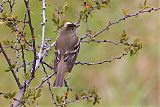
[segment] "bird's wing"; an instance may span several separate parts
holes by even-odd
[[[73,43],[72,40],[70,46],[72,47],[68,48],[70,49],[66,51],[64,55],[64,62],[66,62],[68,66],[68,72],[71,72],[72,69],[76,60],[77,56],[79,52],[80,46],[80,42],[78,38],[78,37],[75,36],[75,39],[71,39],[75,41]]]

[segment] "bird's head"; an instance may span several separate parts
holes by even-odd
[[[69,22],[67,22],[64,24],[64,28],[75,28],[79,27],[79,25]]]

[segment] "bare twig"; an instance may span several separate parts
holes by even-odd
[[[16,62],[15,60],[16,65],[15,70],[17,73],[19,70],[19,60],[18,62],[19,56],[19,50],[18,49],[14,49],[16,50],[14,51],[16,56]],[[15,48],[17,48],[16,46]]]
[[[17,0],[13,0],[13,2],[10,1],[12,0],[8,0],[5,2],[9,2],[8,3],[10,7],[9,6],[10,13],[12,13],[14,5],[15,5],[15,1]]]
[[[47,81],[49,90],[51,94],[53,102],[53,104],[57,107],[56,99],[54,93],[52,91],[51,86],[51,82],[50,84],[49,79],[45,80]],[[45,68],[43,64],[42,63],[43,70],[46,75],[47,78],[48,76],[48,75]]]
[[[108,60],[101,61],[93,63],[87,62],[82,62],[78,61],[74,64],[78,65],[76,64],[84,65],[88,65],[88,66],[92,65],[96,65],[105,63],[115,61],[113,60],[118,60],[127,55],[128,55],[128,52],[125,52],[127,53],[123,53],[121,56],[117,57],[113,57],[112,59]]]
[[[98,40],[93,39],[89,40],[84,40],[80,42],[84,43],[88,43],[92,42],[101,43],[111,43],[115,45],[118,45],[119,42],[114,41],[110,40]]]
[[[54,67],[52,66],[51,66],[45,62],[43,60],[42,64],[46,65],[47,67],[54,71]]]
[[[17,36],[17,40],[20,45],[21,49],[21,53],[23,64],[24,74],[26,74],[26,63],[25,56],[24,49],[21,42],[19,38]]]
[[[24,0],[24,1],[26,8],[28,17],[28,21],[31,33],[32,39],[32,45],[34,57],[32,71],[32,79],[34,77],[35,69],[37,56],[36,55],[36,51],[35,40],[34,29],[32,25],[32,22],[30,13],[29,0]]]
[[[36,90],[41,87],[42,87],[43,84],[54,75],[55,75],[55,73],[54,71],[51,75],[47,75],[49,76],[42,80],[42,82],[35,88]]]

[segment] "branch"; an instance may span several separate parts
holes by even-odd
[[[85,43],[95,42],[98,43],[111,43],[115,45],[118,45],[119,42],[111,41],[113,40],[98,40],[92,39],[90,40],[83,40],[80,42]]]
[[[80,100],[84,100],[86,99],[89,100],[87,99],[92,98],[96,97],[91,95],[89,96],[83,96],[77,99],[72,100],[68,101],[66,101],[62,104],[57,106],[62,106],[62,107],[70,103],[73,103]]]
[[[133,14],[130,14],[121,18],[114,22],[109,21],[109,24],[101,30],[93,35],[92,34],[92,38],[94,38],[105,31],[105,30],[109,30],[109,29],[111,26],[116,24],[127,19],[132,17],[136,17],[141,14],[145,13],[149,13],[153,11],[157,11],[160,10],[160,6],[159,8],[153,8],[146,10],[142,10],[137,12]],[[84,39],[86,38],[81,38]]]
[[[33,78],[34,76],[35,71],[36,59],[37,59],[36,52],[35,40],[34,29],[32,25],[32,22],[30,13],[29,0],[24,0],[24,1],[26,8],[28,17],[28,21],[31,33],[32,39],[32,43],[33,47],[32,45],[34,56],[33,66],[32,69],[33,67],[32,74]]]
[[[54,67],[50,66],[50,65],[43,61],[42,64],[46,65],[46,66],[52,70],[54,70]]]
[[[15,107],[19,105],[20,103],[21,102],[17,102],[20,101],[22,97],[25,92],[27,85],[28,87],[34,77],[35,71],[35,67],[37,58],[36,53],[36,49],[35,40],[34,29],[32,25],[32,22],[30,13],[29,0],[24,0],[24,2],[25,4],[28,17],[28,23],[30,28],[32,39],[32,44],[33,52],[34,56],[32,69],[31,72],[31,76],[28,80],[24,82],[24,86],[20,89],[19,94],[17,99],[18,101],[16,101],[13,105],[13,107]],[[26,14],[24,17],[24,20],[26,20]],[[25,25],[24,26],[25,28]],[[24,65],[25,67],[25,64]]]
[[[9,9],[10,13],[12,13],[14,5],[15,5],[15,0],[13,0],[13,3],[11,3],[11,0],[7,0],[6,3],[7,1],[9,5]]]
[[[127,55],[128,55],[128,52],[125,52],[127,53],[123,53],[121,56],[117,57],[113,57],[112,59],[108,60],[101,61],[93,63],[87,62],[82,62],[78,61],[74,64],[78,65],[76,64],[84,65],[88,65],[88,66],[92,65],[96,65],[105,63],[115,61],[113,60],[118,60]]]
[[[2,45],[1,44],[0,42],[0,53],[1,51],[6,60],[9,66],[9,68],[17,84],[20,90],[22,87],[20,83],[19,79],[16,75],[12,67],[12,65],[10,61],[10,60],[5,52],[5,50],[4,50]]]
[[[43,84],[54,75],[57,73],[54,72],[50,75],[49,75],[44,79],[42,81],[35,89],[37,90],[38,89],[41,87],[42,87]]]
[[[15,62],[16,64],[15,71],[18,72],[19,71],[19,67],[18,67],[20,63],[19,64],[18,58],[19,60],[19,50],[15,49],[14,53],[15,53],[16,58]],[[15,48],[17,48],[16,46]]]
[[[18,98],[14,98],[14,102],[15,101],[14,104],[12,104],[13,107],[17,107],[21,102],[21,98],[22,98],[24,93],[26,89],[26,87],[24,85],[20,90],[18,94]],[[17,100],[15,100],[15,99],[16,99]]]
[[[48,87],[52,97],[53,103],[56,107],[57,107],[57,105],[56,101],[55,96],[52,91],[51,86],[51,82],[50,84],[49,79],[47,79]],[[43,64],[42,63],[43,70],[46,75],[47,78],[48,76],[48,75],[45,68]]]
[[[42,36],[40,49],[38,54],[38,58],[36,62],[36,65],[35,65],[37,69],[40,64],[42,59],[42,51],[44,47],[44,42],[45,32],[46,18],[45,13],[46,15],[46,5],[45,0],[42,0],[42,15],[41,13],[43,20],[41,24],[42,26]]]
[[[22,56],[23,66],[24,72],[26,75],[26,65],[25,54],[24,49],[21,42],[19,38],[17,38],[18,43],[20,44],[21,50],[21,58]]]

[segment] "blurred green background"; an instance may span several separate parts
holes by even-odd
[[[114,61],[111,63],[107,63],[100,65],[89,66],[83,65],[76,65],[73,70],[68,76],[68,81],[70,85],[74,90],[89,89],[96,88],[101,98],[100,103],[94,106],[97,107],[158,107],[158,98],[160,94],[160,90],[158,86],[160,85],[158,80],[160,63],[159,62],[160,35],[159,30],[160,25],[159,18],[159,11],[140,15],[137,17],[130,18],[122,22],[111,27],[109,31],[106,31],[102,34],[97,37],[97,39],[108,39],[118,41],[120,37],[120,35],[124,29],[130,38],[131,43],[136,37],[140,38],[143,44],[143,48],[139,51],[138,55],[135,55],[131,57],[129,55],[125,57],[120,60]],[[92,15],[89,19],[89,27],[92,31],[97,32],[105,26],[109,20],[114,21],[122,17],[123,15],[121,10],[124,8],[129,8],[131,13],[138,11],[138,4],[142,4],[145,0],[111,0],[110,4],[110,8],[101,9],[100,11],[94,11]],[[115,47],[113,44],[106,43],[102,44],[90,43],[91,44],[82,43],[80,53],[77,60],[80,61],[86,61],[91,62],[102,61],[105,59],[110,59],[113,57],[121,55],[124,47],[120,45]],[[66,1],[68,4],[68,8],[67,15],[68,21],[74,22],[77,21],[79,11],[82,9],[81,2],[80,0],[46,0],[47,6],[46,14],[47,18],[46,31],[46,38],[51,38],[54,42],[57,35],[54,31],[55,29],[53,22],[51,21],[54,8],[61,7]],[[0,54],[0,92],[18,91],[16,84],[11,74],[4,71],[8,66],[2,54]],[[42,16],[40,15],[41,11],[41,2],[38,0],[30,0],[31,13],[34,29],[35,27],[36,43],[38,46],[40,42]],[[51,96],[46,83],[44,86],[42,89],[42,96],[38,99],[39,107],[53,107]],[[8,39],[15,39],[15,34],[10,31],[11,30],[4,25],[0,25],[0,41]],[[13,14],[17,15],[19,19],[23,19],[23,17],[25,10],[23,0],[16,0],[15,8],[14,6],[13,10]],[[33,87],[40,83],[42,79],[45,75],[41,68],[37,71],[35,79],[32,83]],[[81,102],[69,104],[69,107],[91,107],[94,105],[88,104],[84,101],[79,101]],[[0,96],[0,107],[8,107],[10,101]],[[85,25],[83,21],[80,27],[77,32],[79,37],[83,36],[85,33]],[[152,6],[150,7],[158,7],[159,3],[159,0],[151,0],[147,2]],[[15,62],[15,56],[12,50],[6,49],[7,53],[12,60],[10,61]],[[53,49],[45,59],[46,62],[50,63],[54,56]],[[33,55],[30,54],[26,54],[26,58],[31,60]],[[26,32],[29,39],[30,35],[28,28],[26,28]],[[23,74],[19,74],[20,77],[23,78]],[[53,82],[54,80],[54,76],[50,81]],[[48,70],[48,74],[52,72],[51,70]],[[5,5],[5,10],[9,7]]]

